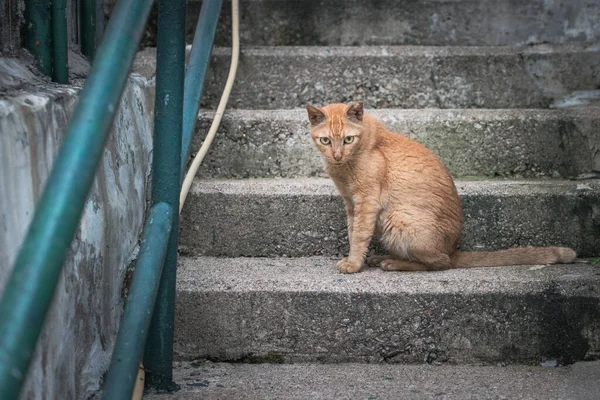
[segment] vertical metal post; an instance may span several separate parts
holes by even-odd
[[[219,16],[222,4],[222,0],[213,0],[209,1],[203,1],[195,31],[195,33],[186,71],[185,82],[184,108],[181,171],[181,181],[185,175],[185,169],[190,153],[191,141],[195,130],[195,126],[197,121],[204,81],[209,62]]]
[[[50,3],[48,0],[25,0],[25,15],[24,34],[25,47],[35,56],[40,70],[44,75],[52,77],[52,53],[51,14]]]
[[[68,84],[68,43],[67,30],[66,7],[66,0],[52,0],[52,29],[53,51],[53,73],[52,77],[54,81],[63,84]]]
[[[185,56],[185,34],[186,0],[158,0],[157,53],[154,139],[153,154],[152,203],[165,202],[173,207],[174,213],[171,234],[153,316],[145,349],[144,362],[146,373],[145,385],[162,390],[171,390],[174,386],[172,379],[174,312],[177,260],[177,248],[179,228],[178,210],[180,183],[181,141],[182,127]]]
[[[94,59],[96,47],[96,0],[81,0],[80,5],[80,26],[81,50],[91,63]]]

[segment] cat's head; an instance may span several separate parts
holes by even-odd
[[[319,109],[310,105],[306,107],[310,123],[310,128],[311,136],[317,148],[322,154],[327,162],[334,165],[341,165],[347,162],[359,151],[363,132],[363,102],[355,102],[349,105],[343,104],[331,104]]]

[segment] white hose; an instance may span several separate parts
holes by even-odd
[[[232,48],[230,68],[228,78],[211,126],[207,135],[200,149],[194,158],[184,180],[180,194],[179,209],[180,214],[198,169],[212,142],[219,126],[226,107],[235,78],[237,70],[239,55],[239,13],[238,6],[239,0],[232,0]]]

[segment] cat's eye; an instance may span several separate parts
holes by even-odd
[[[325,145],[329,145],[330,143],[330,139],[327,137],[320,137],[319,139],[321,143],[321,144]]]
[[[347,136],[344,138],[344,142],[345,144],[349,144],[353,142],[354,140],[354,136]]]

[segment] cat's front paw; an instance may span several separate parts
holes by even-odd
[[[361,267],[360,265],[356,265],[351,263],[346,259],[348,258],[344,258],[337,263],[337,266],[338,272],[346,274],[352,273],[356,273],[360,271]]]

